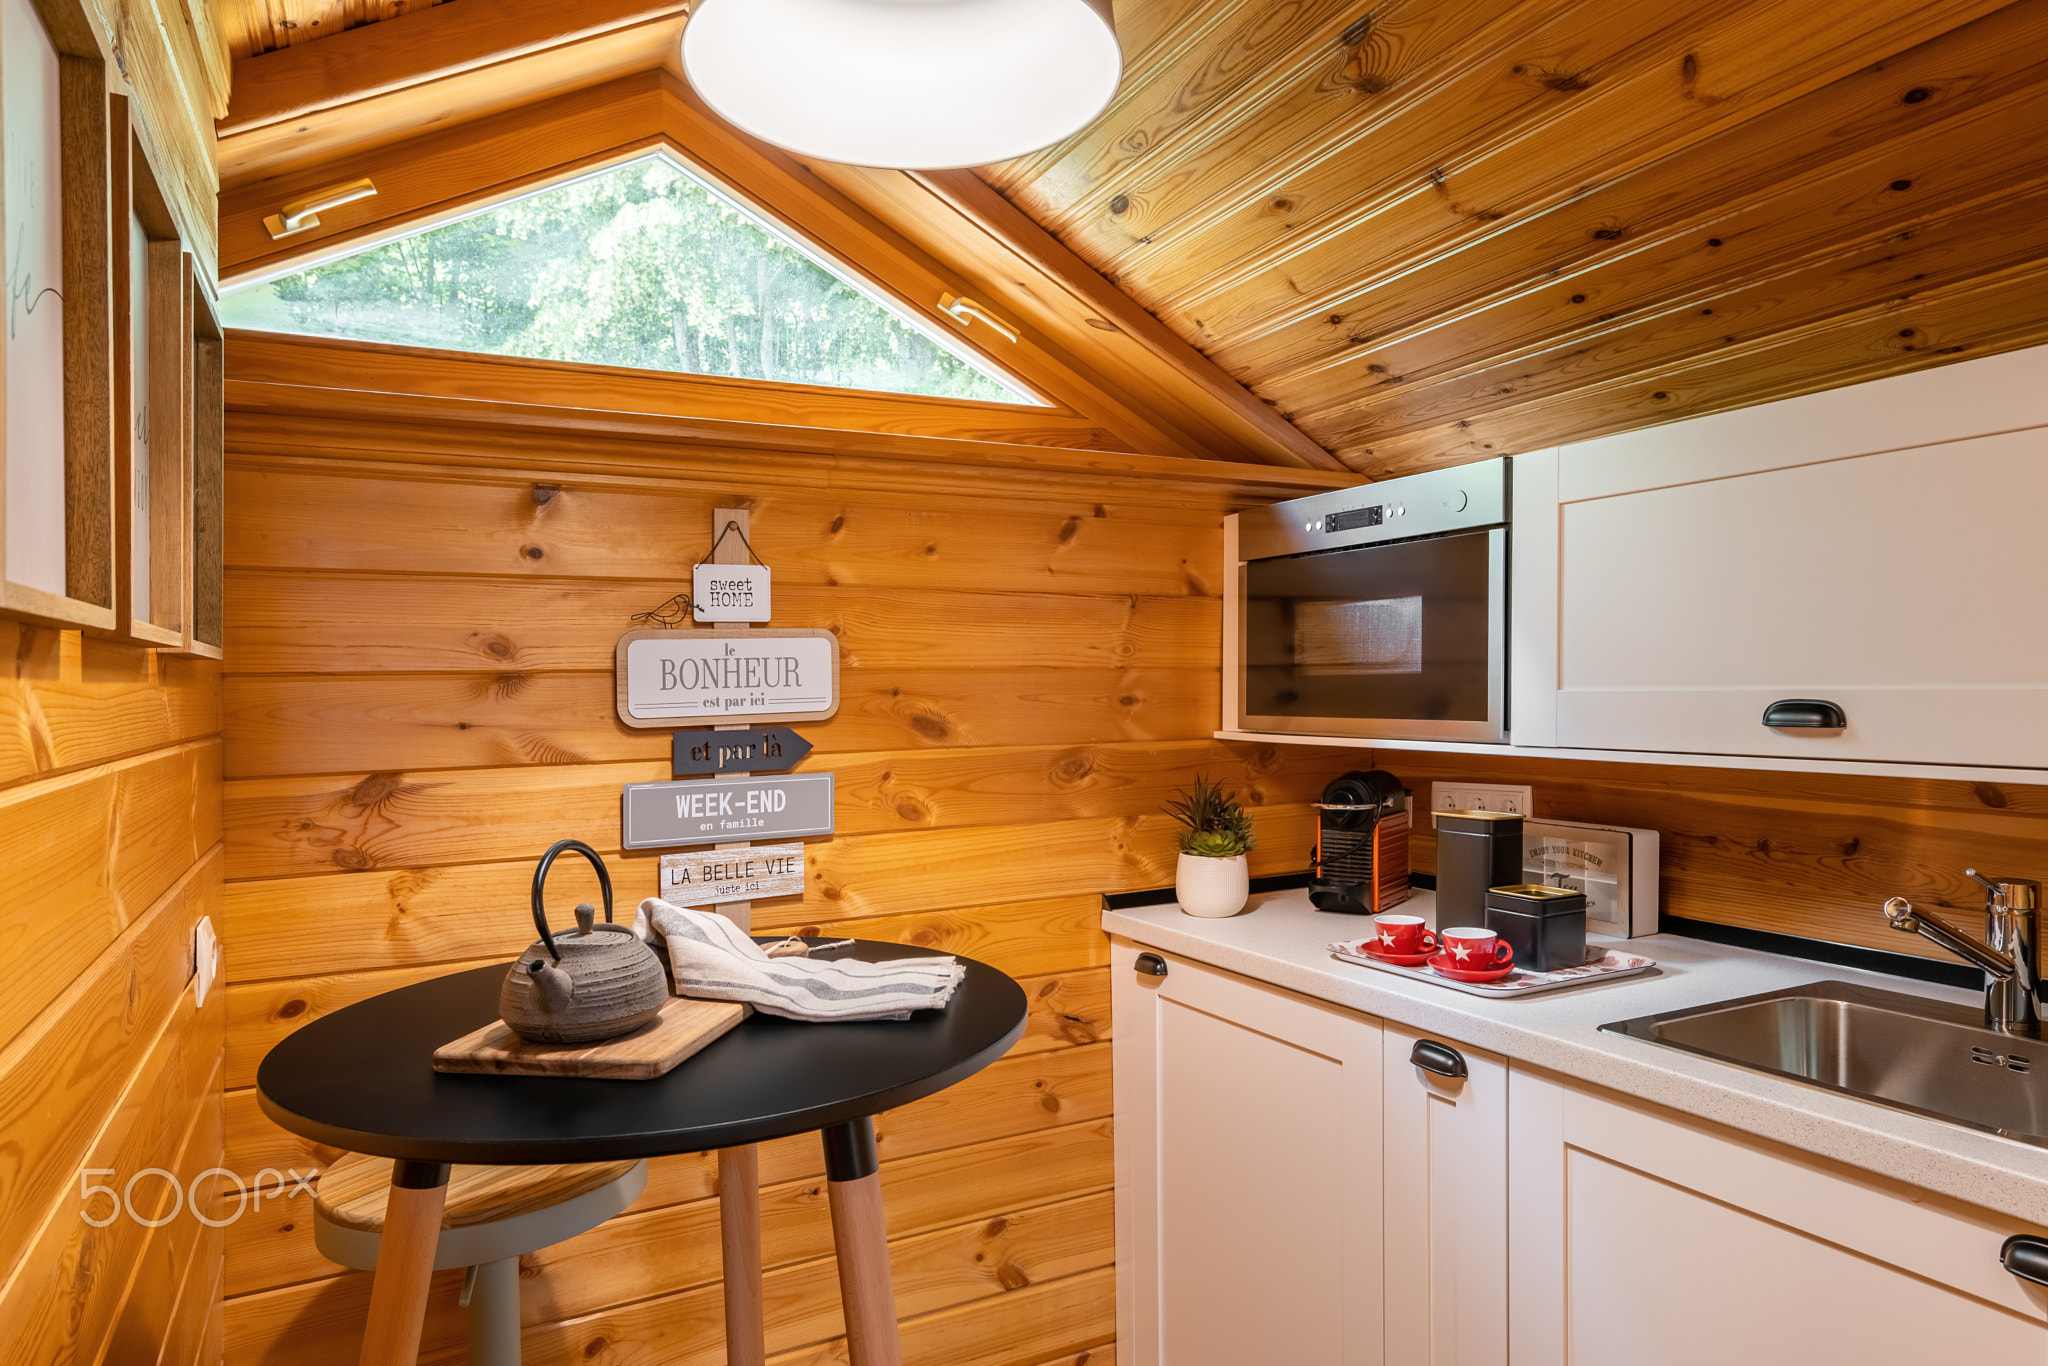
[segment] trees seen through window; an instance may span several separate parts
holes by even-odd
[[[868,291],[841,276],[658,152],[444,225],[231,292],[221,302],[226,325],[436,348],[837,387],[1019,403],[1039,401],[970,352],[947,345]]]

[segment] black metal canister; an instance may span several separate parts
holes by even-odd
[[[1586,956],[1586,893],[1566,888],[1524,884],[1490,888],[1486,893],[1485,925],[1513,947],[1515,966],[1541,972],[1581,966]]]
[[[1483,925],[1488,888],[1523,883],[1523,816],[1517,813],[1477,811],[1437,811],[1433,813],[1437,842],[1436,929]]]

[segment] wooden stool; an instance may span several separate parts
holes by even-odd
[[[598,1226],[630,1205],[646,1186],[646,1161],[618,1161],[609,1163],[542,1166],[454,1166],[451,1172],[432,1269],[468,1268],[461,1301],[467,1311],[469,1355],[472,1366],[520,1366],[518,1258]],[[392,1186],[391,1161],[352,1153],[328,1168],[317,1186],[314,1227],[316,1248],[330,1260],[354,1269],[375,1270]]]

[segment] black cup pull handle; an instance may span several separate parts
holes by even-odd
[[[1164,959],[1154,953],[1142,953],[1136,958],[1134,966],[1138,973],[1160,978],[1166,977],[1168,973],[1168,964]]]
[[[544,905],[544,889],[547,875],[553,863],[561,853],[571,850],[581,853],[595,868],[602,890],[607,924],[613,922],[613,891],[606,866],[597,852],[585,843],[571,838],[556,843],[543,855],[536,869],[532,886],[531,903],[534,922],[551,957],[559,963],[560,956],[547,923]]]
[[[2030,1235],[2014,1235],[2006,1240],[2001,1249],[2000,1262],[2006,1270],[2018,1278],[2048,1287],[2048,1239]]]
[[[1461,1054],[1447,1045],[1433,1040],[1424,1039],[1416,1042],[1411,1051],[1411,1062],[1414,1066],[1447,1078],[1462,1079],[1469,1077],[1468,1066]]]
[[[1830,701],[1817,699],[1784,699],[1772,703],[1764,711],[1762,725],[1776,729],[1844,729],[1847,724],[1845,711],[1839,704]]]

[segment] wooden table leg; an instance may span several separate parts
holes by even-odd
[[[827,1167],[829,1199],[851,1366],[901,1366],[902,1360],[880,1183],[878,1155],[871,1118],[863,1117],[822,1131]]]
[[[762,1366],[765,1361],[765,1331],[762,1278],[762,1236],[760,1218],[758,1153],[754,1145],[719,1150],[718,1160],[725,1326],[728,1366]]]
[[[416,1363],[450,1174],[448,1164],[400,1160],[395,1162],[360,1359],[361,1366],[412,1366]]]

